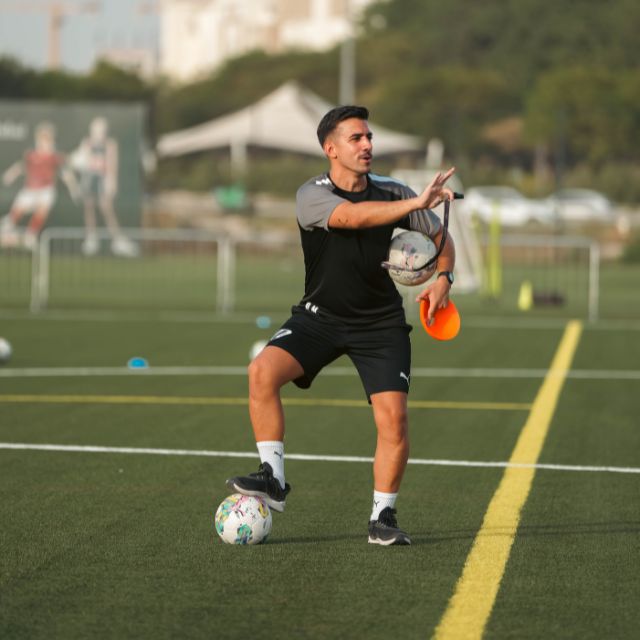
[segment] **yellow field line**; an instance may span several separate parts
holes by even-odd
[[[248,404],[248,399],[244,397],[197,397],[163,396],[107,395],[76,395],[0,394],[0,403],[15,403],[36,404],[40,403],[59,404],[136,404],[179,405],[210,405],[219,406],[224,405],[239,406]],[[527,410],[531,408],[531,404],[523,403],[470,402],[436,401],[416,401],[409,401],[409,408],[420,409],[494,410]],[[283,398],[283,404],[287,406],[321,406],[334,407],[365,408],[370,406],[366,400],[297,398]]]
[[[476,537],[453,595],[434,635],[437,640],[481,639],[494,604],[519,523],[521,511],[527,499],[535,473],[535,468],[516,468],[507,468],[486,512],[482,526]],[[534,401],[529,415],[510,458],[509,463],[514,463],[535,465],[539,457],[565,380],[582,332],[582,323],[572,320],[567,325],[549,370]]]

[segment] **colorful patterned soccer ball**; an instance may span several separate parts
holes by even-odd
[[[425,266],[436,254],[436,246],[430,238],[417,231],[404,231],[399,233],[392,238],[389,250],[388,264],[390,277],[398,284],[409,286],[419,285],[427,281],[434,273],[436,269],[436,264]]]
[[[259,544],[266,541],[271,530],[272,524],[272,517],[269,507],[263,499],[258,497],[251,497],[240,494],[231,494],[219,506],[215,515],[215,524],[216,530],[222,541],[228,544],[245,545]]]

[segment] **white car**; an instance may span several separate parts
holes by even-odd
[[[587,189],[575,189],[567,188],[558,191],[550,195],[546,200],[549,206],[560,220],[569,221],[599,221],[610,223],[614,221],[614,211],[611,201],[605,196],[599,192]]]
[[[464,208],[472,215],[476,215],[481,219],[487,222],[491,222],[497,213],[502,224],[515,226],[533,222],[545,224],[551,224],[554,220],[553,210],[546,201],[530,199],[526,197],[516,189],[508,186],[484,186],[469,188],[464,195]]]

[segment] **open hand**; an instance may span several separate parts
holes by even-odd
[[[452,190],[445,186],[447,181],[455,172],[455,167],[451,167],[446,173],[438,172],[433,179],[418,198],[420,202],[420,208],[431,208],[437,206],[445,200],[454,200],[454,194]]]

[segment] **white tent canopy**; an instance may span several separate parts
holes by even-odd
[[[169,133],[160,137],[157,146],[158,157],[178,156],[200,151],[230,147],[233,165],[243,166],[246,160],[246,150],[249,145],[319,156],[323,153],[316,136],[317,126],[322,116],[334,106],[292,81],[286,83],[254,104],[232,113],[193,127]],[[369,123],[374,136],[374,152],[377,156],[410,151],[418,151],[424,148],[424,143],[420,138],[392,131]]]

